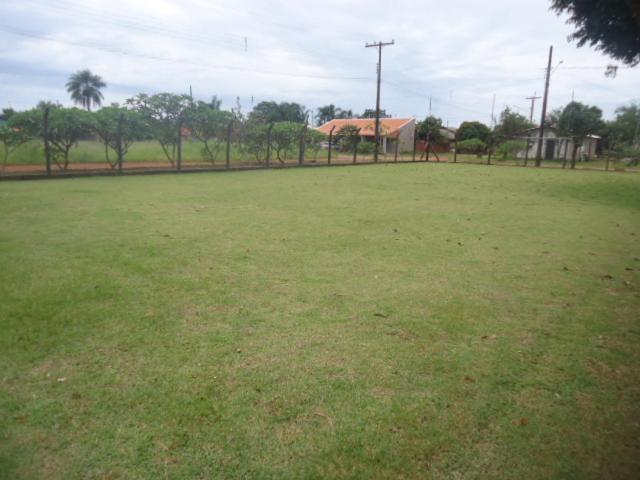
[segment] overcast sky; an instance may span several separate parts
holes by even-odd
[[[365,42],[395,40],[395,45],[383,49],[382,108],[395,116],[425,118],[431,97],[431,111],[453,127],[465,120],[490,121],[494,93],[496,115],[507,105],[528,116],[530,103],[525,97],[542,93],[549,45],[554,45],[553,70],[548,108],[557,108],[574,99],[601,107],[609,119],[617,106],[640,100],[640,68],[620,69],[615,79],[603,76],[606,65],[618,63],[588,47],[579,48],[566,40],[573,28],[549,10],[549,0],[493,0],[485,3],[474,0],[419,1],[333,0],[313,1],[201,0],[0,0],[0,107],[29,108],[44,99],[71,105],[64,85],[72,71],[87,68],[102,76],[109,86],[104,91],[105,103],[120,102],[140,92],[151,93],[162,92],[187,93],[192,85],[194,97],[207,101],[213,94],[223,99],[223,108],[231,109],[239,96],[244,113],[263,100],[296,101],[311,109],[330,103],[359,112],[375,106],[376,49],[364,49]],[[538,100],[534,117],[539,117],[541,104]]]

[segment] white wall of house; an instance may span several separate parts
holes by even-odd
[[[553,129],[547,129],[544,133],[542,148],[542,158],[547,158],[546,154],[549,149],[553,148],[553,159],[560,160],[565,158],[570,160],[573,152],[574,145],[572,139],[564,137],[559,137]],[[577,149],[576,159],[588,159],[596,157],[598,137],[587,137]],[[532,130],[526,135],[522,137],[522,140],[528,140],[529,146],[528,153],[525,149],[517,154],[517,158],[526,158],[533,159],[537,156],[539,130]]]

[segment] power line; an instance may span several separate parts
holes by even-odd
[[[0,31],[11,34],[69,45],[84,48],[99,50],[114,54],[151,60],[171,63],[186,64],[208,69],[217,69],[247,72],[268,75],[285,77],[336,80],[361,81],[368,81],[368,78],[362,77],[345,77],[296,73],[287,73],[233,66],[231,65],[217,65],[198,63],[182,59],[174,59],[153,55],[128,52],[112,47],[92,42],[75,42],[53,38],[40,34],[19,30],[6,25],[0,24]]]

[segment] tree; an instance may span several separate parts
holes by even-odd
[[[359,130],[355,125],[345,125],[338,130],[335,135],[336,140],[339,142],[342,151],[352,151],[357,145],[360,141]]]
[[[577,29],[568,39],[576,40],[579,47],[587,44],[624,63],[634,66],[640,63],[640,4],[633,0],[552,0],[552,8],[558,14],[567,13],[569,16],[568,23],[573,23]]]
[[[209,103],[207,104],[211,109],[216,110],[221,110],[222,100],[217,98],[218,97],[214,95]]]
[[[316,119],[319,125],[322,125],[336,118],[337,118],[337,114],[340,109],[336,108],[333,104],[330,104],[325,106],[319,107],[317,110]]]
[[[491,131],[488,126],[476,121],[470,122],[463,122],[460,126],[457,133],[457,139],[459,142],[471,139],[476,138],[480,140],[484,143],[488,142]]]
[[[63,170],[67,170],[69,162],[69,153],[72,146],[82,139],[89,137],[94,130],[94,118],[89,112],[74,108],[54,107],[50,108],[49,121],[49,133],[48,138],[51,149],[52,159],[59,169]]]
[[[103,107],[94,114],[94,121],[92,125],[94,131],[102,141],[105,151],[105,159],[112,169],[116,167],[118,163],[119,150],[121,149],[122,158],[126,155],[130,147],[133,142],[145,138],[146,130],[146,126],[143,118],[140,113],[114,104],[108,107]],[[110,151],[114,152],[115,158],[110,157]]]
[[[417,128],[417,134],[419,139],[424,140],[428,140],[434,143],[442,143],[446,141],[446,137],[442,132],[443,127],[441,118],[433,116],[428,116],[423,121],[418,123]]]
[[[274,124],[272,130],[272,144],[278,159],[281,163],[285,162],[289,153],[291,153],[295,146],[297,141],[300,137],[303,126],[302,124],[293,122],[279,122]]]
[[[258,163],[262,163],[262,160],[266,155],[268,143],[268,130],[269,126],[262,123],[251,122],[246,125],[246,128],[244,134],[244,144],[247,150],[250,154],[254,155]]]
[[[17,113],[13,111],[5,123],[0,124],[0,142],[2,145],[2,168],[6,167],[10,155],[18,148],[36,137],[38,133],[39,119],[40,115],[38,111],[38,116],[28,112]]]
[[[496,126],[494,132],[495,136],[499,138],[510,138],[518,136],[522,136],[522,133],[534,126],[532,124],[525,116],[513,111],[507,106],[500,114],[500,121]]]
[[[317,130],[311,129],[307,131],[305,138],[305,144],[307,149],[312,152],[313,158],[315,161],[317,158],[317,156],[322,146],[323,142],[327,141],[327,135]]]
[[[266,124],[280,122],[285,122],[304,123],[306,118],[306,111],[304,106],[293,102],[291,103],[286,102],[278,103],[271,101],[263,101],[256,105],[248,118],[253,121]]]
[[[623,106],[616,109],[616,119],[607,123],[605,130],[605,137],[611,148],[621,147],[625,145],[629,146],[638,141],[638,136],[640,133],[640,104],[632,103],[627,106]]]
[[[545,119],[545,126],[548,128],[557,128],[559,119],[562,113],[563,108],[557,108],[548,113]]]
[[[457,151],[461,153],[475,154],[479,156],[485,152],[487,146],[485,142],[475,137],[457,142],[456,147]]]
[[[185,111],[185,124],[193,137],[203,143],[203,147],[201,151],[202,157],[214,166],[218,155],[221,150],[225,136],[227,127],[233,119],[233,115],[229,112],[212,108],[211,104],[203,102],[198,102]]]
[[[178,144],[181,140],[181,129],[184,122],[184,116],[186,111],[192,104],[190,97],[186,95],[179,95],[168,93],[161,93],[153,95],[141,94],[129,99],[125,102],[142,115],[149,130],[150,135],[159,142],[166,157],[172,166],[176,164]]]
[[[571,102],[566,105],[561,114],[558,121],[558,131],[560,135],[572,138],[573,146],[573,150],[571,158],[571,168],[575,168],[575,164],[577,151],[584,141],[587,135],[593,133],[602,127],[602,111],[598,108],[594,106],[590,106],[577,102]]]
[[[359,118],[365,119],[370,118],[375,118],[376,116],[376,110],[374,109],[366,109],[363,113]],[[386,110],[381,109],[380,112],[380,118],[390,118],[391,116],[392,115],[387,115]]]
[[[81,105],[89,111],[91,111],[91,104],[100,106],[104,97],[100,89],[106,87],[106,83],[102,80],[100,76],[92,74],[91,70],[85,69],[72,74],[66,85],[67,91],[71,95],[71,99],[77,104]]]
[[[5,122],[9,121],[12,116],[16,113],[14,109],[9,107],[10,108],[4,108],[2,109],[2,113],[0,115],[0,122]]]

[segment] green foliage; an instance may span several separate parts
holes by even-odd
[[[247,152],[254,156],[259,163],[261,163],[264,157],[265,159],[268,145],[268,132],[269,126],[261,123],[253,122],[249,122],[246,127],[244,134],[243,142]]]
[[[2,113],[0,113],[0,122],[5,122],[9,120],[16,113],[14,109],[9,107],[10,108],[4,108],[2,109]]]
[[[497,150],[497,153],[502,156],[503,159],[511,158],[515,157],[518,153],[526,150],[527,146],[527,142],[523,140],[509,140],[500,144]]]
[[[51,158],[60,170],[67,170],[69,161],[69,152],[72,146],[82,139],[87,138],[95,129],[95,119],[91,113],[77,108],[68,108],[57,107],[50,108],[49,121],[49,142],[51,150]]]
[[[21,118],[25,120],[28,117],[12,114],[9,118],[7,122],[0,125],[0,142],[2,145],[2,161],[1,165],[3,169],[6,165],[10,156],[16,149],[25,144],[34,138],[35,131],[32,126],[21,123]]]
[[[144,139],[148,133],[147,130],[147,125],[142,116],[139,112],[115,105],[99,109],[94,115],[93,129],[104,145],[105,159],[109,165],[114,169],[117,164],[118,151],[121,147],[123,159],[129,150],[131,144],[135,141]],[[111,158],[110,151],[114,152],[115,158]],[[119,125],[122,116],[122,125],[120,129]]]
[[[161,93],[153,95],[140,94],[130,99],[125,102],[142,115],[151,136],[159,142],[168,161],[173,167],[177,159],[177,148],[181,138],[181,129],[184,123],[185,112],[191,107],[192,103],[190,97],[186,95],[179,95],[168,93]]]
[[[91,70],[85,69],[72,74],[66,85],[68,92],[75,103],[81,105],[89,111],[91,111],[91,104],[99,106],[104,98],[100,89],[106,87],[106,83],[102,80],[100,76],[92,74]]]
[[[301,123],[305,122],[306,116],[306,111],[303,105],[293,102],[284,102],[278,103],[271,101],[263,101],[256,105],[249,116],[249,120],[254,122],[267,124],[281,122],[288,122]]]
[[[417,124],[417,135],[419,139],[424,140],[430,139],[428,140],[434,143],[443,143],[447,140],[446,136],[442,132],[443,126],[442,121],[440,118],[433,116],[429,116]]]
[[[575,165],[575,159],[577,151],[587,135],[595,132],[601,129],[603,125],[602,118],[602,112],[598,107],[585,105],[579,102],[570,102],[563,110],[558,120],[558,133],[562,136],[573,138],[572,169]]]
[[[218,155],[223,147],[223,143],[226,138],[226,132],[229,124],[233,119],[233,115],[229,112],[213,108],[211,104],[203,102],[198,102],[186,110],[184,117],[185,125],[189,130],[192,136],[203,143],[202,154],[202,158],[214,165]]]
[[[313,129],[306,130],[305,139],[305,145],[307,150],[311,152],[314,160],[316,160],[319,152],[322,147],[322,144],[328,140],[328,136],[321,132]]]
[[[565,13],[569,15],[569,22],[574,24],[576,29],[569,39],[576,40],[579,47],[588,44],[616,59],[633,66],[640,63],[640,8],[637,1],[627,0],[552,0],[552,7],[559,15]]]
[[[473,139],[480,139],[484,144],[488,142],[491,132],[489,127],[480,122],[473,121],[471,122],[463,122],[460,126],[457,133],[457,138],[458,142]]]
[[[338,130],[334,135],[334,137],[339,144],[342,151],[352,151],[360,141],[359,130],[355,125],[345,125]]]
[[[522,135],[525,131],[533,126],[525,116],[513,111],[508,106],[500,113],[500,120],[495,129],[494,133],[497,138],[508,138]]]
[[[464,153],[480,155],[486,151],[487,144],[483,141],[477,138],[472,138],[456,142],[456,148],[459,153]]]
[[[273,125],[272,134],[272,146],[276,153],[278,159],[282,164],[286,160],[288,156],[297,146],[302,131],[303,125],[299,123],[289,122],[278,122]]]
[[[631,103],[630,105],[620,107],[616,109],[616,119],[607,123],[603,133],[610,148],[617,148],[618,146],[631,145],[639,139],[635,137],[640,133],[640,105],[636,103]]]
[[[359,118],[364,119],[375,119],[376,115],[376,110],[374,109],[366,109],[363,113],[363,114],[359,116]],[[384,109],[380,109],[380,118],[391,118],[391,115],[388,115]]]
[[[375,142],[369,141],[362,141],[357,144],[357,151],[359,154],[366,155],[373,154],[375,149]]]

